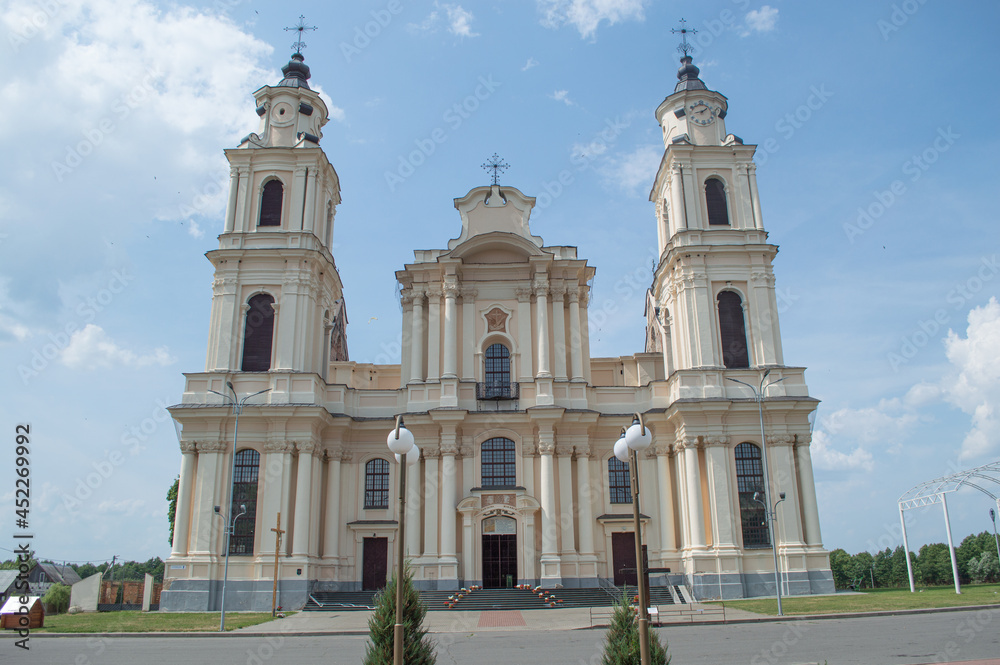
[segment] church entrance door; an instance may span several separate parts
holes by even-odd
[[[612,546],[613,574],[615,586],[637,585],[635,545],[635,536],[633,531],[623,533],[612,533]]]
[[[518,582],[517,560],[518,554],[516,528],[517,524],[513,518],[500,516],[483,519],[482,554],[482,575],[484,588],[512,588]]]
[[[362,590],[377,590],[382,588],[386,585],[387,565],[387,546],[388,538],[363,538],[363,553]]]

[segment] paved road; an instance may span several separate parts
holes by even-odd
[[[781,665],[807,663],[903,665],[997,659],[989,662],[1000,665],[1000,609],[989,611],[972,611],[902,616],[776,623],[682,626],[658,629],[660,636],[668,640],[673,665]],[[178,663],[221,665],[299,665],[358,665],[363,659],[366,636],[289,636],[278,634],[265,637],[121,638],[32,638],[30,655],[15,649],[12,640],[0,640],[0,662],[87,665],[174,665]],[[602,630],[546,631],[445,633],[432,636],[437,643],[439,665],[467,664],[488,665],[523,665],[568,663],[574,665],[598,665],[601,655]]]

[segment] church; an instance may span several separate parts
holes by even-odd
[[[339,176],[320,144],[329,109],[309,84],[310,70],[298,52],[282,70],[284,79],[254,92],[260,128],[225,153],[231,167],[229,198],[218,249],[206,253],[215,270],[205,369],[187,374],[182,401],[169,409],[180,425],[181,466],[172,551],[166,563],[162,610],[218,610],[226,575],[226,609],[270,610],[275,575],[281,607],[297,609],[316,591],[377,589],[384,585],[402,548],[420,590],[450,590],[473,585],[496,588],[520,584],[573,588],[635,582],[635,551],[630,470],[613,455],[613,444],[640,413],[653,441],[638,457],[640,526],[654,585],[683,585],[698,599],[774,595],[776,555],[785,594],[833,593],[834,584],[821,536],[810,450],[811,418],[818,402],[809,395],[803,368],[785,364],[772,265],[777,250],[765,231],[751,146],[727,131],[727,97],[706,87],[689,55],[683,55],[674,91],[654,111],[666,146],[650,192],[659,260],[645,300],[645,348],[629,357],[591,358],[588,317],[592,267],[565,238],[541,238],[530,231],[533,197],[497,180],[455,198],[454,238],[441,238],[437,249],[418,250],[396,273],[402,308],[401,364],[381,365],[349,360],[346,297],[333,253],[336,211],[341,199]],[[419,449],[401,469],[385,441],[401,414]],[[752,390],[767,370],[771,384],[763,403],[766,437]],[[777,503],[773,543],[763,503],[765,476]],[[406,473],[405,537],[400,540],[397,501],[401,473]]]

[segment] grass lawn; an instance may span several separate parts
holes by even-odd
[[[31,632],[78,633],[151,632],[174,632],[219,631],[220,613],[169,613],[129,611],[50,615],[45,617],[45,627]],[[271,620],[271,613],[258,613],[226,612],[226,631],[259,624]]]
[[[912,593],[907,589],[883,589],[869,590],[859,594],[847,594],[832,596],[806,597],[782,597],[783,614],[790,615],[860,612],[908,609],[952,607],[956,606],[1000,604],[1000,584],[962,586],[962,595],[956,595],[953,587],[931,587]],[[768,615],[777,615],[777,606],[775,598],[759,598],[755,599],[726,601],[725,606]]]

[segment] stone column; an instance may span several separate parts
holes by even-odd
[[[445,306],[444,311],[444,356],[442,378],[457,378],[458,328],[458,318],[456,304],[456,299],[458,292],[458,288],[454,281],[447,281],[444,285]]]
[[[582,338],[578,286],[574,283],[568,292],[569,304],[569,317],[570,327],[569,336],[571,367],[571,380],[576,381],[584,381],[584,374],[582,348]]]
[[[319,169],[312,169],[308,172],[306,180],[305,205],[301,226],[303,231],[316,233],[316,201],[318,193],[318,181]]]
[[[802,523],[802,516],[798,496],[798,484],[795,472],[792,445],[795,437],[785,434],[767,436],[768,445],[771,486],[771,501],[772,505],[779,500],[779,492],[786,492],[786,499],[778,507],[777,524],[780,529],[781,537],[777,538],[781,545],[804,545]]]
[[[257,224],[257,219],[250,218],[251,211],[253,210],[253,200],[257,192],[251,192],[249,168],[239,169],[239,193],[236,200],[236,210],[234,218],[234,231],[239,231],[248,232],[254,229]]]
[[[280,450],[281,460],[281,479],[279,503],[285,526],[286,532],[292,523],[291,494],[292,477],[293,443],[285,442]],[[282,554],[291,555],[291,541],[290,534],[284,534],[282,541]]]
[[[277,341],[273,346],[271,368],[282,370],[296,369],[294,365],[294,356],[300,345],[300,341],[297,337],[300,333],[300,328],[296,325],[299,314],[300,301],[304,302],[302,290],[303,285],[298,274],[285,274],[282,283],[280,301],[280,308],[275,308],[274,325],[274,337]]]
[[[457,562],[456,555],[457,551],[456,534],[457,491],[460,480],[457,473],[456,456],[458,450],[456,433],[452,431],[442,433],[440,453],[441,453],[441,508],[440,517],[441,545],[440,552],[442,560],[446,559],[450,562]]]
[[[732,497],[732,488],[734,484],[730,478],[729,467],[730,451],[727,437],[710,437],[705,440],[709,469],[710,492],[714,500],[713,511],[713,520],[715,524],[715,534],[714,543],[716,547],[736,548],[736,521],[734,517]]]
[[[689,513],[689,527],[691,540],[689,544],[690,548],[704,548],[706,544],[700,468],[697,445],[697,437],[684,437],[683,442],[683,453],[685,462],[687,502]]]
[[[541,512],[542,548],[543,577],[545,576],[544,563],[559,563],[557,533],[559,521],[556,509],[553,456],[555,451],[554,434],[550,427],[539,430],[540,480],[539,478]]]
[[[410,378],[412,382],[423,382],[423,363],[424,339],[423,302],[424,292],[422,287],[415,286],[411,288],[412,300],[412,329],[410,354],[411,364]]]
[[[474,380],[476,376],[475,358],[477,339],[475,327],[476,320],[475,304],[477,293],[477,289],[473,287],[463,286],[460,291],[462,302],[463,329],[461,346],[462,350],[462,365],[460,375],[465,379]]]
[[[576,451],[577,489],[579,505],[579,554],[584,555],[594,555],[593,508],[593,499],[596,489],[591,485],[590,462],[591,454],[588,446],[581,446],[577,445]]]
[[[805,542],[809,545],[819,546],[822,542],[819,519],[815,484],[811,460],[809,435],[799,436],[799,442],[795,448],[798,467],[798,475],[800,491],[802,499],[802,507],[805,537]]]
[[[552,378],[549,362],[550,352],[548,316],[548,284],[545,278],[536,280],[534,287],[534,292],[536,297],[538,348],[538,368],[535,378]]]
[[[261,517],[262,529],[258,551],[260,557],[274,556],[274,542],[273,533],[268,530],[275,525],[277,515],[282,509],[283,491],[288,491],[282,485],[285,460],[286,456],[290,459],[291,444],[272,434],[263,445],[263,454],[258,482],[263,486],[258,492],[261,497],[258,513]],[[287,530],[291,514],[282,512],[283,527]]]
[[[519,368],[519,382],[530,382],[533,378],[533,349],[530,301],[532,293],[531,289],[523,288],[517,288],[516,293],[518,301],[518,344],[520,356]]]
[[[674,215],[674,225],[677,230],[685,229],[689,227],[684,203],[682,176],[682,169],[680,164],[676,163],[672,166],[671,172],[670,187],[670,200],[671,210]]]
[[[235,228],[236,211],[239,186],[239,169],[236,167],[231,167],[230,174],[230,188],[225,219],[225,233],[232,233]]]
[[[425,471],[425,482],[423,495],[424,503],[424,556],[436,558],[438,553],[438,522],[439,512],[438,497],[439,481],[438,472],[439,464],[438,460],[440,453],[436,446],[427,446],[423,451]]]
[[[420,461],[412,464],[408,461],[406,471],[407,475],[406,482],[407,487],[406,494],[406,522],[407,526],[405,537],[406,557],[418,557],[422,554],[420,546],[422,530],[420,521],[423,503],[422,485],[420,481]],[[394,485],[397,489],[396,496],[398,496],[398,486],[399,478],[397,477]],[[390,491],[390,498],[395,495]]]
[[[470,512],[463,512],[463,541],[462,564],[462,572],[461,579],[465,580],[465,584],[468,585],[470,580],[474,580],[479,579],[480,572],[475,569],[474,565],[473,546],[474,533],[473,517]]]
[[[413,304],[414,298],[411,290],[403,290],[400,295],[400,300],[403,311],[402,313],[401,358],[400,366],[401,376],[401,385],[405,386],[410,383],[413,377],[412,372],[412,362],[411,355],[413,351],[411,347],[412,343],[412,336],[414,328],[413,317]]]
[[[554,375],[556,379],[567,380],[567,352],[564,299],[566,292],[565,287],[560,285],[551,289],[552,299],[553,332],[554,344],[553,350],[554,362]]]
[[[324,538],[322,554],[324,558],[339,558],[339,543],[340,527],[342,522],[340,514],[341,470],[341,459],[342,451],[338,448],[330,448],[329,453],[326,484],[327,488],[326,505],[326,516],[323,528]]]
[[[435,382],[440,379],[441,335],[440,300],[441,302],[442,289],[440,284],[430,284],[427,289],[428,305],[427,350],[427,382]]]
[[[659,525],[661,549],[661,557],[669,553],[671,554],[677,550],[675,534],[674,504],[672,475],[670,471],[670,444],[666,442],[658,442],[654,449],[657,457]]]
[[[562,445],[557,448],[559,481],[559,500],[558,523],[561,534],[561,556],[577,554],[576,546],[574,518],[575,513],[573,500],[572,463],[573,445]]]
[[[302,219],[304,211],[304,196],[306,189],[307,166],[297,166],[294,170],[292,184],[290,188],[285,189],[283,200],[283,208],[289,210],[288,218],[284,219],[281,227],[288,230],[300,230],[302,226]],[[287,199],[288,203],[284,204]]]
[[[757,229],[762,230],[764,229],[759,195],[757,186],[756,173],[756,165],[752,162],[748,167],[749,188],[753,203],[753,211]]]
[[[224,525],[223,518],[217,517],[214,511],[214,505],[222,505],[220,495],[216,493],[218,488],[217,479],[221,453],[227,449],[227,444],[222,441],[200,441],[195,444],[198,452],[198,466],[196,484],[196,498],[194,506],[192,543],[189,543],[189,553],[203,555],[216,554],[213,547],[217,534],[222,532]],[[219,522],[217,527],[213,523],[217,518]]]
[[[182,462],[177,496],[173,539],[171,557],[187,556],[190,533],[190,525],[191,495],[194,479],[196,456],[196,446],[193,442],[181,441],[180,446],[182,453]]]
[[[312,442],[298,442],[296,446],[298,453],[298,463],[296,489],[296,498],[294,511],[292,556],[308,557],[309,552],[311,507],[312,491],[312,473],[313,455],[316,449],[316,444]]]
[[[312,470],[310,500],[309,545],[309,556],[319,558],[321,545],[321,525],[322,503],[323,499],[322,488],[324,479],[321,452],[317,449],[316,457],[313,461]]]

